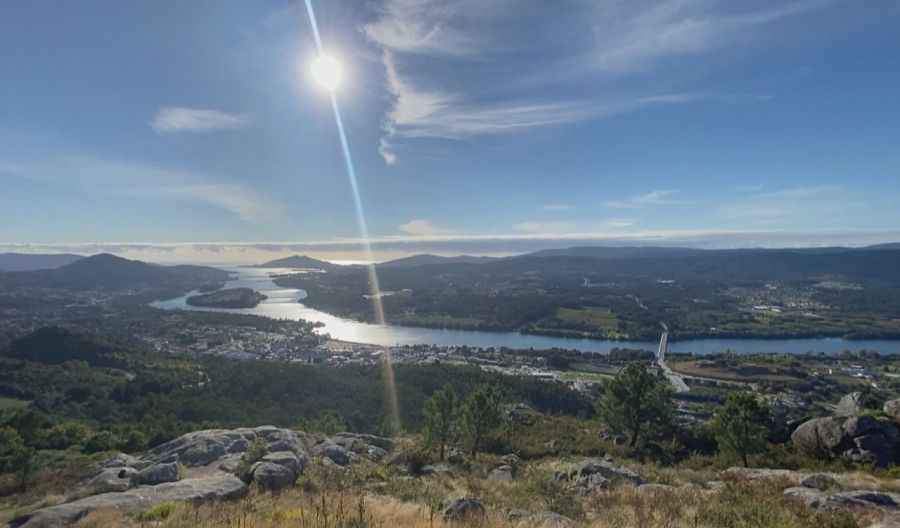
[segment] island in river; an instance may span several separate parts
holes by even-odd
[[[259,303],[268,297],[250,288],[232,288],[191,296],[186,299],[187,304],[193,306],[216,308],[241,309],[252,308],[256,307]]]

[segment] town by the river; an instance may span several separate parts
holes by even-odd
[[[151,303],[154,307],[167,310],[190,310],[253,314],[275,319],[304,320],[323,324],[318,331],[336,340],[385,346],[406,345],[467,346],[480,348],[545,349],[559,348],[606,354],[612,347],[655,350],[658,343],[644,342],[569,338],[507,332],[438,329],[397,325],[376,325],[342,318],[308,307],[301,302],[306,295],[303,290],[278,287],[272,280],[273,275],[298,272],[291,269],[238,267],[227,269],[234,277],[223,287],[228,288],[250,288],[268,297],[255,307],[242,309],[227,309],[187,305],[187,298],[198,293],[192,292],[177,298]],[[837,354],[847,350],[853,351],[868,350],[885,354],[900,353],[900,340],[847,340],[840,338],[786,339],[730,339],[669,340],[668,347],[669,352],[702,354],[719,353],[729,350],[738,353],[776,353],[795,354],[814,353]]]

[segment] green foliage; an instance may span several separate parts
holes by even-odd
[[[171,501],[165,501],[150,507],[143,511],[138,516],[138,520],[146,522],[155,522],[162,521],[170,517],[178,508],[178,503]]]
[[[110,431],[100,431],[90,436],[84,446],[85,453],[93,453],[117,450],[122,443],[119,437]]]
[[[75,446],[85,446],[93,434],[90,428],[82,423],[71,421],[67,421],[55,425],[44,432],[41,443],[41,447],[48,449],[66,449]]]
[[[768,430],[769,410],[767,405],[754,393],[747,391],[737,391],[729,395],[724,406],[714,418],[712,426],[719,447],[740,457],[744,466],[748,467],[748,455],[761,452],[767,447],[766,437]]]
[[[434,447],[438,447],[440,460],[444,460],[446,447],[454,438],[457,426],[458,398],[452,387],[446,386],[436,391],[426,402],[423,411],[423,435],[427,445]]]
[[[252,466],[268,454],[266,443],[264,439],[260,437],[256,437],[249,447],[242,456],[239,464],[233,473],[242,480],[249,483],[252,479],[250,472]]]
[[[502,423],[503,419],[502,410],[499,403],[499,393],[495,387],[488,385],[482,385],[475,389],[465,401],[462,408],[461,425],[463,436],[468,444],[471,456],[476,457],[478,452],[484,450],[487,441]]]
[[[618,372],[614,379],[608,383],[604,397],[598,402],[598,412],[611,428],[628,434],[630,438],[630,446],[634,447],[642,435],[648,436],[668,427],[672,423],[673,411],[668,388],[659,378],[649,373],[643,364],[630,363]]]
[[[328,435],[332,435],[347,430],[347,427],[339,415],[332,409],[320,412],[314,419],[307,419],[301,418],[299,422],[300,429],[310,432],[318,432]]]
[[[29,471],[31,463],[32,453],[16,430],[8,426],[0,427],[0,474],[7,473],[19,473],[19,478],[20,488],[24,490],[27,475]]]

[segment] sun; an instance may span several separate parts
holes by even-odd
[[[328,90],[334,90],[339,87],[342,77],[342,72],[340,64],[335,58],[325,54],[321,54],[311,63],[311,73],[314,80],[318,85]]]

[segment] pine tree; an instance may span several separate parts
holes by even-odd
[[[456,429],[456,421],[458,413],[458,399],[454,390],[449,385],[437,390],[426,402],[423,410],[424,418],[423,434],[427,444],[431,446],[437,446],[439,450],[440,460],[444,460],[446,447],[453,440]]]
[[[733,453],[739,456],[744,466],[748,467],[748,455],[761,452],[766,448],[766,437],[768,430],[769,408],[754,394],[747,391],[741,391],[730,394],[724,406],[715,417],[712,425],[716,440],[720,448]]]

